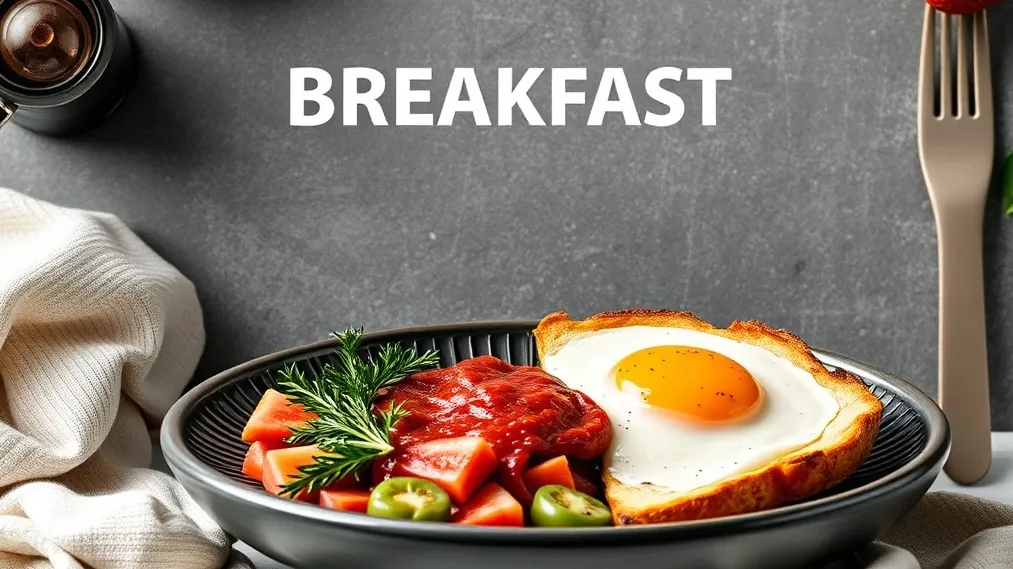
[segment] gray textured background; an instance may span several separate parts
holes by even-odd
[[[369,329],[469,319],[531,318],[559,308],[578,314],[634,306],[686,308],[723,325],[736,318],[757,318],[795,331],[815,345],[837,350],[892,370],[934,394],[937,308],[934,225],[916,157],[914,107],[922,4],[916,0],[838,4],[791,0],[657,2],[500,0],[392,2],[309,0],[121,0],[113,2],[134,31],[145,57],[140,82],[125,107],[98,131],[74,140],[50,140],[10,127],[0,135],[0,184],[63,204],[115,212],[196,283],[201,293],[209,338],[200,378],[257,355],[323,337],[332,329],[361,324]],[[657,66],[731,66],[735,79],[718,87],[718,127],[699,127],[699,88],[680,87],[689,109],[683,122],[667,129],[626,127],[613,115],[602,128],[342,127],[337,119],[319,128],[288,127],[288,68],[306,65],[326,67],[339,83],[343,66],[366,65],[392,75],[394,67],[434,66],[434,101],[440,101],[453,66],[477,67],[492,103],[496,67],[588,66],[592,92],[602,67],[623,66],[635,88]],[[1013,220],[1003,220],[995,198],[987,215],[986,257],[995,426],[1013,430],[1013,321]],[[1002,23],[1010,8],[992,11],[992,36],[999,101],[999,153],[1011,147],[1009,40]],[[533,91],[536,107],[548,109],[548,81],[544,76]],[[585,120],[586,107],[570,120]]]

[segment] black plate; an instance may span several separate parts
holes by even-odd
[[[870,457],[847,481],[826,492],[803,502],[768,511],[704,521],[596,529],[485,528],[391,521],[326,509],[271,496],[240,472],[247,446],[239,436],[260,395],[275,382],[273,373],[291,362],[311,374],[316,374],[324,363],[332,362],[333,341],[327,341],[263,357],[213,377],[187,393],[170,411],[162,427],[162,445],[169,467],[195,499],[229,532],[269,556],[297,567],[443,568],[532,567],[614,568],[621,564],[638,568],[777,569],[803,568],[843,554],[875,539],[914,505],[937,477],[948,450],[949,432],[945,417],[929,397],[901,379],[830,352],[814,352],[829,367],[840,367],[858,375],[885,404],[881,428]],[[371,351],[379,344],[396,341],[421,350],[437,349],[443,367],[477,355],[490,354],[515,364],[538,364],[532,330],[536,322],[503,322],[413,328],[367,335],[364,344]]]

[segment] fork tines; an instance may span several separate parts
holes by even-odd
[[[984,115],[991,116],[991,84],[986,15],[984,11],[962,16],[948,15],[927,6],[925,12],[925,23],[923,33],[921,72],[922,76],[919,107],[931,101],[936,116],[941,118],[949,116],[956,117],[969,116],[977,118],[982,115],[982,107],[987,106]],[[938,53],[936,47],[937,19],[939,36]],[[956,54],[953,53],[953,35],[956,35]],[[924,80],[929,77],[934,77],[936,81]]]

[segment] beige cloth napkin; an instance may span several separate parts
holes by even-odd
[[[892,528],[883,539],[866,550],[860,556],[869,569],[1013,569],[1013,507],[992,501],[950,492],[933,492],[926,495],[907,516]]]
[[[139,568],[210,569],[251,567],[246,559],[232,553],[230,539],[192,500],[170,476],[148,469],[152,458],[150,434],[192,375],[204,343],[202,313],[192,284],[139,240],[124,224],[111,215],[61,208],[0,188],[0,569],[134,569]]]

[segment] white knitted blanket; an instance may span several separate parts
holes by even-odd
[[[204,340],[202,313],[192,284],[147,247],[116,218],[110,215],[55,207],[0,188],[0,569],[134,569],[139,568],[210,569],[250,567],[246,560],[232,553],[229,538],[191,499],[171,477],[148,469],[152,456],[150,433],[187,383],[202,351]]]

